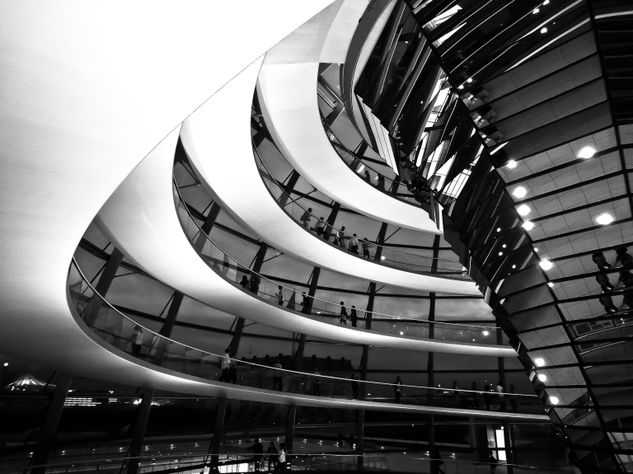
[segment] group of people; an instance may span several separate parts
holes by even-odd
[[[358,316],[357,311],[355,305],[351,305],[350,312],[348,315],[347,309],[344,302],[342,300],[340,303],[341,308],[339,315],[339,321],[340,325],[348,326],[348,321],[350,321],[352,327],[357,327],[358,320]]]
[[[255,471],[265,470],[266,471],[285,471],[287,467],[288,459],[286,447],[285,443],[280,443],[279,449],[276,448],[275,443],[271,441],[265,453],[263,445],[260,438],[255,443],[251,448],[255,458]]]
[[[596,281],[600,286],[603,292],[598,299],[607,313],[613,313],[625,309],[633,309],[633,275],[631,271],[633,268],[633,256],[629,255],[627,247],[621,247],[616,250],[615,268],[620,268],[618,281],[616,285],[613,285],[610,280],[607,271],[611,269],[612,265],[608,263],[602,251],[599,251],[592,254],[592,261],[597,265],[599,272],[595,277]],[[614,303],[612,297],[609,293],[614,290],[621,288],[626,288],[623,294],[623,300],[619,309]]]
[[[333,227],[330,223],[325,221],[324,217],[321,217],[317,220],[314,228],[318,236],[328,241],[332,236],[332,243],[357,255],[362,251],[362,256],[367,259],[371,259],[370,248],[370,242],[368,238],[359,239],[355,232],[351,236],[345,232],[346,229],[344,225],[339,229]],[[310,230],[311,220],[316,219],[312,214],[312,208],[308,208],[300,217],[300,221],[305,229]]]

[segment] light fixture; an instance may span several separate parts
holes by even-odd
[[[543,270],[547,271],[553,268],[554,264],[550,261],[546,259],[543,259],[539,261],[539,265]]]
[[[538,357],[533,360],[536,367],[542,367],[545,365],[545,361],[543,357]]]
[[[483,330],[482,333],[483,336],[489,336],[490,332],[487,330]]]
[[[538,374],[538,380],[541,382],[545,383],[547,380],[547,376],[544,374]]]
[[[535,224],[531,221],[527,220],[523,222],[522,226],[524,229],[528,231],[532,230],[535,226]]]
[[[9,363],[8,362],[4,362],[3,365],[3,367],[8,367],[9,365]]]
[[[527,189],[523,186],[518,186],[512,190],[512,195],[517,198],[520,199],[524,198],[527,194]]]
[[[513,264],[512,267],[512,269],[516,269],[516,264]]]
[[[506,244],[502,244],[502,248],[505,248],[503,249],[507,248],[507,245]]]
[[[462,84],[461,84],[457,87],[459,90],[463,90],[464,89],[464,85]]]
[[[501,227],[498,227],[496,230],[497,233],[501,232]]]
[[[503,252],[499,251],[501,252],[498,252],[498,255],[501,256],[503,255]]]
[[[595,222],[600,225],[608,225],[612,223],[615,219],[614,219],[613,215],[612,215],[608,213],[603,213],[595,217]]]
[[[552,288],[554,287],[554,283],[553,282],[549,282],[547,283],[548,287]]]
[[[554,405],[558,405],[560,401],[558,397],[554,396],[550,396],[549,398],[550,404]]]
[[[401,330],[399,333],[400,336],[403,336],[404,334],[403,330],[402,332]]]
[[[591,158],[595,155],[596,151],[596,149],[592,146],[583,146],[578,152],[577,157],[583,159],[587,159]]]
[[[543,3],[543,5],[548,5],[550,2],[550,0],[544,0]]]
[[[387,258],[385,256],[381,256],[381,260],[385,260]]]
[[[548,32],[548,28],[547,27],[543,27],[540,29],[540,33],[542,34],[546,34]]]
[[[469,78],[465,81],[468,83],[472,83],[473,81],[472,77]]]
[[[538,247],[534,247],[534,252],[538,253],[539,252],[539,248]]]
[[[510,169],[514,169],[516,168],[518,164],[515,160],[511,159],[506,164],[506,166]]]
[[[523,204],[517,207],[517,211],[520,216],[524,216],[528,215],[531,211],[531,207],[526,204]]]
[[[540,10],[538,7],[536,8],[532,11],[533,14],[537,14],[541,11]]]

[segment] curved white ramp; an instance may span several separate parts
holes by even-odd
[[[344,63],[348,47],[367,2],[339,0],[286,38],[267,53],[259,77],[257,86],[263,115],[268,129],[277,145],[294,168],[315,187],[333,199],[359,212],[395,225],[432,233],[440,233],[436,225],[422,208],[403,202],[384,193],[367,183],[349,168],[333,147],[323,128],[317,100],[317,86],[319,63]],[[337,44],[339,48],[332,48],[331,44]]]
[[[266,188],[255,162],[251,142],[250,114],[257,69],[251,67],[225,87],[209,101],[202,106],[184,122],[181,134],[181,139],[189,157],[201,175],[203,182],[209,185],[213,192],[236,219],[263,239],[281,250],[313,264],[364,279],[415,290],[481,296],[474,282],[414,273],[381,265],[369,260],[362,259],[329,244],[306,230],[284,211]]]
[[[138,265],[160,281],[210,306],[247,319],[290,331],[330,340],[394,348],[503,357],[515,357],[516,353],[509,347],[457,343],[407,338],[353,328],[343,327],[312,319],[301,314],[263,301],[227,280],[207,265],[197,253],[183,231],[176,210],[172,189],[173,163],[178,132],[176,129],[141,162],[115,192],[100,212],[98,218],[99,224],[123,252]],[[259,64],[255,62],[214,96],[209,103],[227,105],[228,109],[210,108],[218,114],[217,120],[226,121],[232,109],[242,110],[234,100],[233,91],[251,90],[256,79]],[[248,128],[249,116],[247,112],[245,124]],[[223,175],[219,169],[216,174]]]
[[[0,90],[0,238],[2,242],[0,344],[7,356],[63,371],[130,385],[151,385],[176,392],[212,393],[204,383],[142,367],[108,350],[92,340],[77,323],[69,310],[67,298],[67,274],[71,259],[84,232],[109,196],[149,151],[203,101],[286,34],[328,4],[329,0],[293,0],[224,2],[159,0],[92,2],[62,0],[55,2],[24,1],[0,3],[0,56],[2,60],[2,86]],[[240,24],[257,41],[233,43],[222,49],[234,34],[234,25],[224,19],[240,17]]]

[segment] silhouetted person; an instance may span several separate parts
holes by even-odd
[[[470,390],[474,392],[470,394],[473,396],[472,397],[473,405],[472,405],[474,409],[478,409],[480,405],[479,400],[480,402],[480,394],[475,392],[478,391],[477,383],[473,382]]]
[[[364,171],[364,179],[369,183],[371,183],[371,177],[369,172],[366,168]]]
[[[609,268],[611,268],[611,266],[606,260],[603,253],[600,251],[593,253],[591,258],[601,271]]]
[[[308,229],[309,227],[311,216],[312,208],[309,208],[301,215],[300,220],[304,228]]]
[[[276,370],[274,371],[273,380],[273,390],[283,391],[283,375],[281,371],[282,370]],[[273,366],[276,369],[282,369],[283,367],[280,360],[278,358]]]
[[[227,348],[224,353],[220,360],[221,375],[219,380],[223,382],[230,382],[230,372],[229,374],[231,363],[231,358],[229,354],[229,348]]]
[[[352,391],[352,395],[353,399],[358,399],[359,397],[359,388],[358,375],[354,373],[351,377],[352,378],[351,385]]]
[[[362,241],[362,247],[363,257],[369,259],[371,258],[369,250],[369,242],[366,236]]]
[[[444,474],[444,471],[441,466],[444,464],[440,453],[437,448],[433,448],[431,451],[430,468],[431,466],[431,474]]]
[[[132,352],[134,356],[139,356],[141,351],[143,340],[143,328],[139,325],[135,325],[132,340]]]
[[[259,276],[253,273],[252,273],[250,278],[249,287],[250,291],[255,294],[258,294],[260,282],[260,280]]]
[[[601,288],[604,292],[609,291],[614,289],[614,285],[612,285],[607,274],[603,273],[600,273],[595,276],[595,278],[597,282],[601,287]]]
[[[306,314],[310,314],[311,308],[310,300],[311,302],[311,300],[309,295],[304,291],[303,293],[302,291],[302,307],[301,312]]]
[[[612,298],[607,294],[602,294],[598,299],[599,301],[603,306],[605,310],[606,311],[610,313],[618,312],[618,308],[614,305]]]
[[[257,438],[256,441],[251,448],[254,454],[255,460],[255,470],[258,471],[263,467],[263,459],[264,447],[259,438]]]
[[[359,244],[359,243],[356,232],[351,237],[349,249],[352,253],[357,254],[358,254]]]
[[[354,327],[357,327],[358,317],[356,308],[353,304],[351,307],[350,314],[351,325]]]
[[[318,396],[322,395],[321,394],[321,379],[320,375],[321,375],[317,368],[316,370],[315,368],[312,380],[313,395]]]
[[[487,462],[489,463],[490,469],[490,473],[493,474],[496,472],[497,465],[498,461],[495,457],[493,453],[492,449],[488,449],[488,457]]]
[[[246,289],[249,285],[249,281],[247,276],[245,274],[240,281],[240,286],[241,286]]]
[[[397,376],[396,380],[395,380],[393,388],[394,388],[395,402],[396,403],[400,403],[402,394],[402,384],[401,380],[399,376]]]
[[[325,222],[323,217],[320,217],[316,225],[316,231],[318,236],[323,236],[325,229]]]
[[[383,176],[382,175],[378,175],[378,179],[377,184],[378,189],[385,191],[385,180]]]
[[[228,376],[228,382],[234,384],[238,383],[237,382],[237,365],[236,361],[232,359],[229,367]]]
[[[492,397],[490,392],[492,392],[493,388],[491,384],[484,384],[484,393],[483,395],[484,403],[486,410],[490,410],[490,406]]]
[[[615,261],[616,266],[621,266],[628,270],[629,269],[633,268],[633,258],[627,251],[627,247],[621,247],[616,250],[616,263]]]
[[[506,405],[505,397],[504,394],[504,390],[503,386],[500,380],[497,385],[495,390],[499,399],[500,411],[505,411]]]
[[[347,237],[345,233],[345,226],[342,226],[338,232],[338,244],[341,248],[346,249],[347,247],[346,243]]]
[[[281,285],[279,285],[278,288],[278,290],[276,294],[278,305],[283,305],[284,302],[283,289]]]
[[[344,325],[347,326],[347,322],[348,318],[347,310],[345,306],[343,301],[340,302],[341,307],[340,311],[339,320],[340,325]]]
[[[268,470],[271,471],[275,470],[277,465],[277,450],[275,447],[274,443],[271,441],[266,451],[267,455],[268,466]]]

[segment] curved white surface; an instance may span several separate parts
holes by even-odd
[[[45,1],[0,2],[0,56],[2,60],[2,86],[0,92],[0,238],[2,242],[0,344],[5,355],[37,365],[134,386],[149,385],[174,392],[215,394],[218,390],[204,383],[142,367],[94,342],[78,325],[68,307],[66,282],[69,264],[81,237],[105,201],[143,157],[192,111],[233,76],[290,31],[328,4],[329,0],[286,0],[225,2],[156,0],[94,2],[81,0]],[[235,35],[234,24],[224,19],[239,16],[241,26],[258,40],[231,44],[231,48],[217,48]]]
[[[385,266],[355,256],[329,244],[306,230],[283,211],[265,186],[256,165],[251,143],[250,117],[254,84],[251,78],[243,74],[202,106],[184,122],[181,134],[182,141],[189,157],[201,175],[202,181],[209,185],[213,192],[238,221],[268,242],[274,243],[275,247],[313,264],[364,279],[415,290],[481,296],[474,282],[419,274]],[[397,201],[385,196],[391,204]],[[252,68],[249,74],[258,74]]]
[[[466,344],[409,338],[329,324],[259,299],[219,275],[202,260],[182,230],[174,201],[172,187],[173,165],[178,129],[174,131],[133,170],[100,211],[97,221],[122,251],[137,264],[160,281],[207,305],[247,319],[290,331],[343,342],[404,349],[505,357],[516,357],[513,348],[493,345]],[[228,118],[234,109],[243,112],[242,103],[250,103],[249,91],[253,90],[259,66],[257,62],[251,65],[200,108],[194,115],[211,109],[218,120],[234,125]],[[248,131],[250,117],[250,107],[243,116]],[[204,136],[213,139],[216,130],[207,128]],[[235,101],[239,97],[247,97],[247,100]],[[215,175],[226,176],[217,169]],[[237,143],[230,144],[234,151]],[[217,152],[220,157],[228,156]]]
[[[329,46],[331,42],[348,46],[362,13],[356,0],[344,2],[337,16],[335,9],[340,4],[340,0],[287,37],[266,54],[257,85],[262,111],[268,129],[277,145],[294,168],[315,187],[333,199],[361,213],[395,225],[436,234],[440,233],[437,226],[423,209],[391,197],[368,184],[347,166],[332,146],[322,125],[317,98],[317,86],[319,63],[344,63],[347,50],[334,50]]]

